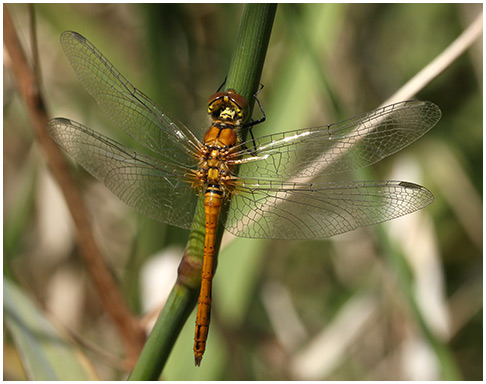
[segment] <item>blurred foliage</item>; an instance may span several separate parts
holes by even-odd
[[[406,347],[412,339],[424,342],[408,305],[375,227],[362,229],[326,241],[292,242],[236,239],[221,252],[214,288],[214,312],[207,353],[200,369],[193,368],[192,350],[193,316],[187,323],[162,376],[167,379],[280,380],[298,378],[292,370],[296,354],[307,347],[343,313],[346,305],[364,294],[372,294],[377,304],[374,314],[321,379],[439,379],[432,362],[420,377],[406,362]],[[262,80],[265,87],[259,96],[267,115],[267,122],[254,130],[255,136],[327,123],[375,108],[448,46],[478,14],[483,5],[451,4],[287,4],[279,6]],[[124,5],[113,4],[39,4],[35,6],[45,98],[52,116],[70,117],[134,148],[141,149],[106,119],[75,77],[59,45],[59,33],[70,28],[84,35],[97,46],[132,83],[201,135],[207,125],[205,100],[223,83],[230,60],[242,7],[236,4]],[[373,167],[376,179],[388,179],[397,167],[400,179],[421,183],[434,192],[437,201],[413,217],[430,222],[433,242],[426,246],[436,250],[439,276],[430,275],[430,282],[444,295],[446,333],[431,325],[452,353],[464,380],[482,379],[482,86],[482,46],[479,42],[416,96],[438,104],[444,116],[436,127],[416,144]],[[18,281],[70,329],[117,357],[120,344],[83,272],[69,221],[49,183],[44,159],[34,139],[5,58],[4,81],[4,271]],[[100,244],[133,308],[141,312],[140,268],[169,245],[185,245],[187,232],[143,218],[122,204],[74,163],[72,167],[87,200]],[[272,282],[287,291],[306,336],[289,351],[278,337],[264,296]],[[8,5],[28,53],[29,27],[26,5]],[[124,376],[117,367],[88,350],[102,379],[115,379]],[[71,306],[55,307],[62,290]],[[423,244],[417,240],[417,254],[421,254]]]

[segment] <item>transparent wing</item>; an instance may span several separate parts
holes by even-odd
[[[65,151],[84,168],[99,180],[103,182],[112,192],[128,205],[149,217],[181,228],[190,229],[193,220],[197,199],[197,190],[191,187],[193,170],[188,168],[155,159],[138,153],[80,124],[68,119],[56,118],[49,122],[47,128],[51,136],[61,148]]]
[[[433,201],[433,194],[425,188],[415,184],[406,182],[385,181],[329,183],[320,185],[300,183],[284,183],[268,181],[247,181],[235,181],[234,191],[232,195],[225,227],[229,232],[242,237],[284,239],[318,239],[332,236],[366,226],[393,219],[421,209]]]
[[[165,158],[189,166],[197,164],[195,157],[200,144],[198,140],[188,128],[164,111],[128,81],[93,44],[77,32],[67,31],[61,35],[61,44],[71,64],[79,79],[86,89],[95,99],[103,111],[119,126],[140,143],[154,152],[160,154]]]
[[[433,103],[415,100],[396,103],[335,124],[274,134],[247,141],[234,148],[230,154],[235,158],[242,157],[239,175],[243,177],[286,178],[305,178],[337,173],[370,165],[402,149],[422,136],[438,122],[441,116],[441,110]]]

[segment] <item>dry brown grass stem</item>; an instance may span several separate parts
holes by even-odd
[[[84,202],[81,195],[74,182],[63,154],[55,143],[47,133],[46,126],[49,119],[46,107],[39,88],[38,78],[28,64],[27,59],[22,49],[7,7],[4,4],[4,44],[7,50],[20,94],[26,105],[29,118],[36,137],[44,151],[50,170],[60,186],[74,222],[79,247],[87,269],[93,281],[103,305],[113,320],[123,341],[127,362],[133,364],[142,349],[145,338],[145,334],[135,317],[131,313],[108,267],[104,261],[94,239]]]

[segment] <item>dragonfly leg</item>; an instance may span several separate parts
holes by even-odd
[[[253,133],[253,128],[254,126],[264,122],[266,119],[266,115],[260,101],[259,100],[257,96],[261,91],[264,87],[263,84],[260,84],[260,88],[258,90],[253,96],[255,99],[259,107],[262,114],[261,118],[257,120],[253,120],[243,125],[243,128],[248,128],[252,141],[254,149],[256,146],[255,139]],[[253,149],[247,148],[250,153],[254,156],[258,153]]]
[[[227,76],[225,76],[224,80],[217,90],[216,92],[220,92],[223,87],[226,83],[227,79]]]

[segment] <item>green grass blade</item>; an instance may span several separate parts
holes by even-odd
[[[15,285],[5,278],[3,285],[4,295],[4,318],[6,326],[16,345],[22,360],[27,377],[31,380],[97,380],[96,373],[83,353],[66,335],[46,318],[42,311]]]

